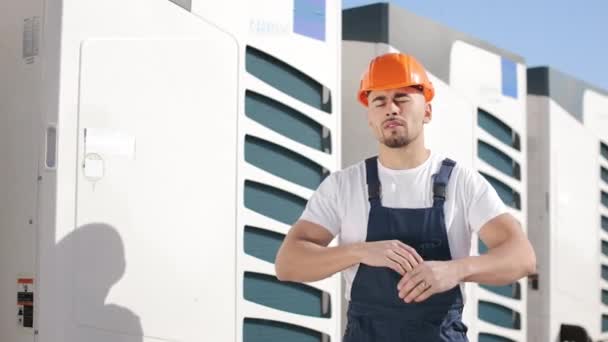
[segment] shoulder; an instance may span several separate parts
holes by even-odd
[[[444,161],[452,161],[454,164],[452,170],[450,180],[454,177],[459,177],[462,175],[469,175],[472,169],[464,164],[459,162],[458,160],[446,155],[442,154],[433,154],[431,164],[432,162],[433,173],[438,173]]]
[[[349,166],[340,170],[333,172],[328,178],[332,177],[332,182],[343,185],[351,184],[355,182],[359,182],[361,179],[365,179],[366,168],[365,167],[365,161],[361,161],[357,163]]]
[[[444,160],[448,159],[455,162],[450,177],[447,187],[452,189],[463,197],[469,196],[472,188],[476,188],[483,185],[486,181],[476,169],[464,163],[461,163],[457,160],[448,156],[442,155],[435,155],[433,162],[434,173],[438,173]]]
[[[326,196],[334,197],[352,189],[357,186],[361,179],[364,179],[365,169],[364,162],[360,162],[339,170],[330,173],[320,184],[316,192]]]
[[[494,191],[488,180],[476,169],[469,165],[462,163],[458,163],[455,159],[456,163],[453,169],[448,186],[450,188],[454,191],[461,202],[465,204],[470,203],[476,199],[483,197]]]

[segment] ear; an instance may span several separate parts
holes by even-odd
[[[427,124],[428,123],[432,120],[432,107],[431,103],[426,103],[425,106],[425,112],[423,120],[423,123]]]

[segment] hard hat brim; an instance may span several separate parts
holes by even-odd
[[[372,89],[361,89],[358,93],[358,101],[366,107],[369,105],[368,100],[368,93],[372,91],[383,90],[395,89],[411,87],[416,86],[421,86],[423,89],[423,94],[427,102],[429,102],[433,99],[435,93],[431,83],[431,87],[426,87],[421,84],[405,84],[401,83],[399,84],[395,84],[387,85],[380,87],[375,87]]]

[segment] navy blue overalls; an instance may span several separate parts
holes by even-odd
[[[405,303],[398,295],[397,285],[402,276],[392,269],[384,267],[374,267],[360,264],[351,288],[351,299],[348,310],[348,323],[343,342],[421,342],[468,341],[466,334],[467,328],[462,322],[463,300],[459,285],[445,292],[436,294],[419,303]],[[381,201],[381,188],[378,176],[377,157],[366,159],[366,170],[369,202],[371,207],[368,221],[366,242],[397,239],[414,248],[425,261],[436,260],[446,261],[452,259],[448,241],[443,206],[445,199],[446,188],[455,162],[449,159],[443,160],[439,173],[433,176],[433,206],[429,208],[391,208],[383,207]]]

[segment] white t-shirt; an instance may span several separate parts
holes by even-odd
[[[349,244],[366,241],[368,217],[370,209],[367,192],[365,160],[354,165],[331,174],[323,181],[308,202],[300,218],[323,226],[334,236],[339,235],[339,244]],[[508,212],[506,207],[492,186],[476,170],[462,166],[457,163],[453,170],[446,189],[446,201],[444,205],[445,220],[449,244],[453,259],[463,258],[470,255],[472,236],[480,230],[483,225],[496,216]],[[430,208],[433,202],[432,187],[432,176],[438,172],[444,157],[431,153],[430,157],[422,164],[412,169],[398,170],[385,168],[378,159],[378,173],[382,190],[382,203],[383,207],[402,208]],[[346,282],[345,297],[350,300],[351,287],[359,265],[355,265],[342,272]],[[465,293],[464,284],[460,284],[464,299]]]

